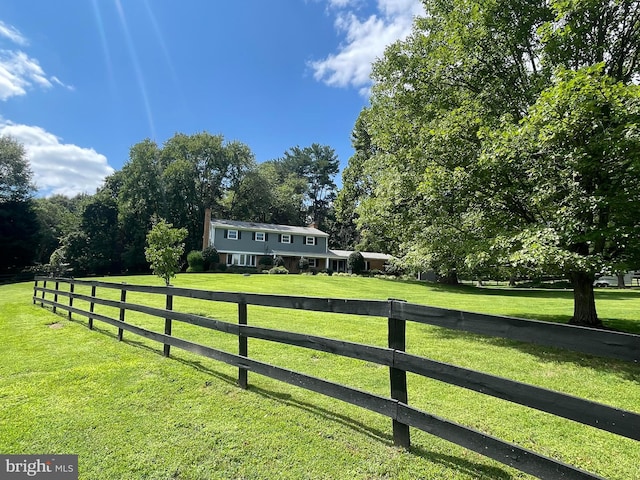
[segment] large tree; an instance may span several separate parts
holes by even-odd
[[[31,196],[34,190],[31,180],[32,174],[23,145],[12,138],[7,136],[0,136],[0,252],[0,273],[14,273],[31,264],[35,256],[38,240],[38,223]]]
[[[128,162],[124,165],[120,176],[121,182],[118,193],[118,202],[119,222],[122,232],[123,250],[122,257],[124,270],[132,271],[144,271],[147,266],[144,251],[146,236],[152,225],[151,220],[152,216],[163,213],[165,193],[162,182],[162,166],[160,149],[155,142],[147,139],[131,147]]]
[[[56,195],[46,198],[38,198],[34,200],[34,206],[38,219],[39,227],[38,242],[38,246],[36,251],[35,262],[42,264],[47,264],[53,252],[60,247],[62,239],[71,233],[79,229],[81,220],[81,205],[87,202],[87,196],[85,194],[70,198],[60,195]]]
[[[310,146],[302,148],[298,146],[293,147],[286,151],[284,157],[279,160],[279,166],[286,175],[293,174],[306,181],[305,201],[307,209],[307,220],[314,222],[321,228],[336,195],[336,187],[334,179],[339,170],[339,161],[332,147],[315,143]]]
[[[571,242],[579,238],[538,228],[550,217],[530,210],[539,203],[548,164],[538,158],[543,154],[526,150],[522,144],[543,146],[567,174],[552,176],[557,181],[580,183],[581,170],[570,162],[580,151],[583,164],[614,185],[620,184],[599,167],[603,158],[631,161],[626,149],[633,138],[633,88],[624,85],[638,76],[638,3],[630,0],[590,1],[541,0],[425,0],[426,18],[416,19],[412,36],[389,47],[373,71],[374,85],[370,108],[364,112],[375,153],[362,166],[372,181],[372,189],[357,206],[359,227],[373,229],[378,236],[396,233],[395,252],[416,268],[434,268],[450,279],[462,271],[471,274],[507,268],[530,271],[556,267],[574,280],[576,296],[575,323],[597,324],[590,279],[596,263],[589,261],[581,267],[546,256],[546,263],[526,253],[538,245],[532,240],[538,235],[541,243],[554,244],[557,255],[574,256],[585,250]],[[586,141],[594,138],[582,136],[587,120],[602,124],[599,153],[592,142],[588,148],[560,142],[561,137],[542,143],[550,129]],[[595,82],[595,73],[585,71],[571,82],[558,69],[581,69],[599,62],[604,101],[597,109],[594,97],[588,96],[586,76]],[[633,242],[628,240],[604,249],[611,265],[633,258]],[[571,128],[559,118],[538,119],[550,107],[570,106],[581,116]],[[628,205],[620,204],[620,214],[613,216],[602,235],[611,237],[610,228],[634,229]],[[578,215],[579,207],[564,212],[574,231],[592,232],[588,217]],[[618,165],[615,170],[628,177],[634,170]],[[567,82],[585,94],[573,96]],[[608,116],[607,110],[618,112],[616,123]],[[557,190],[566,192],[568,185],[558,186]],[[587,194],[593,203],[596,193]],[[528,261],[515,262],[519,255]],[[627,152],[612,156],[611,151]],[[583,34],[592,39],[583,42]]]
[[[575,294],[573,323],[590,325],[600,324],[596,311],[592,285],[596,273],[625,265],[629,267],[640,267],[640,210],[636,207],[640,194],[640,87],[617,82],[605,74],[602,64],[574,71],[559,72],[552,86],[544,91],[521,123],[517,126],[509,125],[491,134],[475,171],[479,182],[476,190],[488,228],[494,234],[489,248],[502,263],[523,269],[564,274],[571,279]]]
[[[371,195],[371,181],[364,171],[364,165],[373,155],[375,151],[368,132],[365,118],[366,108],[358,117],[351,135],[351,143],[355,151],[342,173],[342,187],[338,192],[334,205],[335,219],[330,238],[334,248],[340,248],[349,250],[354,249],[360,243],[361,239],[357,226],[358,215],[356,209],[360,202]]]

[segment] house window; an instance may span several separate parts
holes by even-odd
[[[315,258],[310,258],[309,261],[309,266],[310,268],[314,268],[317,267],[317,259]]]
[[[291,242],[291,235],[287,234],[282,234],[281,237],[281,243],[285,243],[290,244]]]
[[[364,270],[366,271],[370,271],[371,270],[371,266],[369,261],[365,260],[365,266]]]
[[[236,240],[239,238],[238,231],[239,230],[228,230],[227,233],[227,238],[229,239]]]
[[[265,240],[265,233],[263,232],[255,232],[255,241],[264,242]]]
[[[230,266],[234,265],[239,266],[250,266],[252,267],[256,265],[256,256],[247,254],[227,254],[227,265]]]
[[[316,245],[316,237],[311,236],[307,236],[305,239],[305,244],[308,245]]]

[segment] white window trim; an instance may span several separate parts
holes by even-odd
[[[281,243],[291,244],[291,239],[292,239],[290,234],[281,234]],[[285,238],[287,239],[285,242]]]
[[[305,245],[315,245],[315,237],[311,236],[306,236],[305,239]]]
[[[227,253],[227,258],[226,262],[227,266],[243,266],[256,267],[256,255],[248,253]],[[237,263],[233,262],[237,259]]]
[[[255,232],[255,241],[261,242],[265,242],[266,241],[265,239],[266,235],[265,232]],[[258,237],[261,236],[261,238]]]
[[[317,259],[315,258],[310,258],[309,261],[309,267],[312,268],[316,268],[317,266]]]
[[[237,240],[239,236],[238,234],[238,230],[228,230],[227,233],[227,239],[232,240]],[[235,236],[232,236],[232,232],[233,234]]]

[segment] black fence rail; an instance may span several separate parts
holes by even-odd
[[[118,339],[122,340],[124,330],[161,343],[164,355],[169,357],[172,346],[238,367],[238,384],[247,389],[249,371],[269,377],[338,399],[392,418],[394,444],[410,448],[410,426],[452,442],[522,471],[544,479],[593,479],[602,477],[476,430],[428,413],[408,405],[407,371],[532,408],[635,440],[640,442],[640,415],[635,413],[566,394],[430,359],[405,352],[407,321],[416,322],[469,332],[559,348],[637,363],[640,359],[640,336],[544,322],[464,312],[424,306],[393,299],[387,301],[339,299],[210,291],[183,288],[146,286],[59,278],[36,277],[33,292],[33,303],[65,310],[70,318],[72,314],[87,317],[89,329],[96,319],[118,328]],[[336,354],[389,367],[390,395],[385,397],[249,358],[247,338],[256,338]],[[247,305],[283,308],[388,318],[388,348],[280,330],[248,325]],[[238,336],[238,355],[172,336],[172,321],[182,322]],[[175,296],[238,304],[238,324],[172,310]],[[164,334],[126,323],[126,311],[135,311],[164,319]],[[165,309],[127,302],[127,291],[165,296]],[[120,290],[120,301],[98,298],[96,288]],[[119,309],[119,319],[95,313],[95,304]],[[75,293],[75,285],[91,286],[91,295]],[[89,302],[89,311],[74,307],[74,299]],[[57,301],[64,296],[67,302]]]

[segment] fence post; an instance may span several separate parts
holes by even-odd
[[[389,299],[390,309],[390,316],[388,319],[388,348],[399,351],[405,351],[406,347],[406,321],[397,316],[395,305],[402,300],[393,299]],[[406,371],[392,367],[390,367],[390,380],[391,398],[401,403],[408,404],[407,384]],[[393,437],[395,445],[406,449],[410,449],[410,435],[409,426],[393,419]]]
[[[94,318],[91,316],[89,316],[88,325],[88,327],[91,331],[93,328],[93,324]],[[95,298],[96,292],[96,287],[94,284],[91,289],[91,295],[92,299]],[[95,304],[92,300],[90,303],[90,313],[93,313]]]
[[[238,321],[239,325],[247,325],[247,305],[245,301],[238,302]],[[248,389],[248,373],[246,368],[239,367],[238,376],[238,383],[241,389]],[[246,336],[239,333],[238,337],[239,347],[239,355],[246,357],[248,356],[248,340]],[[242,331],[242,327],[240,327],[240,332]]]
[[[56,313],[57,309],[57,306],[56,306],[58,299],[58,292],[57,294],[59,287],[59,281],[56,280],[55,285],[54,302],[53,309],[53,313]]]
[[[43,289],[41,297],[43,300],[45,297],[45,293],[44,289],[46,289],[47,283],[47,279],[43,280]],[[44,302],[41,301],[40,304],[42,308],[44,306]]]
[[[33,299],[33,303],[35,306],[36,302],[37,290],[38,284],[38,280],[36,279],[34,279],[35,283],[34,282]]]
[[[172,332],[172,318],[165,318],[165,323],[164,334],[170,336]],[[166,310],[173,310],[173,296],[167,293],[166,298]],[[169,357],[170,353],[170,345],[165,343],[163,353],[165,357]]]
[[[74,283],[70,283],[70,288],[69,305],[68,318],[71,319],[72,315],[71,308],[73,305],[73,296],[75,284]]]
[[[120,311],[119,319],[121,322],[125,322],[125,308],[121,306]],[[124,288],[124,284],[123,282],[123,287],[121,291],[120,302],[123,302],[122,303],[126,302],[126,291]],[[118,332],[118,341],[122,341],[123,337],[123,329],[119,327]]]

